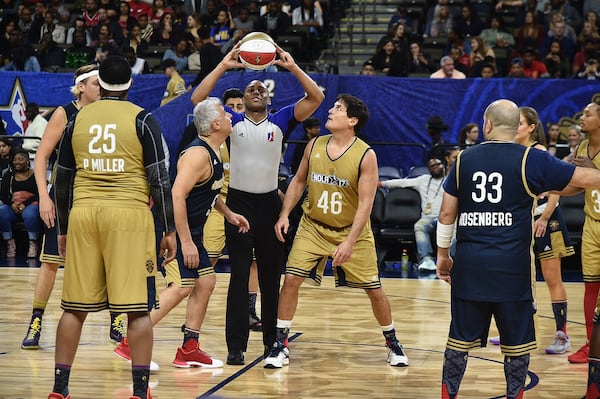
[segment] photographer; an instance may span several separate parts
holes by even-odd
[[[600,79],[600,73],[598,70],[598,61],[595,59],[590,59],[584,64],[585,70],[578,72],[575,76],[575,78],[580,79],[584,79],[593,80]]]

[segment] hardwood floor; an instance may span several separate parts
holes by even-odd
[[[442,362],[449,322],[449,286],[436,279],[384,279],[384,287],[391,303],[398,335],[406,350],[410,363],[406,368],[389,367],[385,361],[387,353],[380,330],[372,314],[367,296],[360,290],[335,289],[332,277],[325,277],[322,287],[304,286],[301,291],[299,307],[290,334],[291,365],[278,370],[263,369],[261,333],[251,332],[245,366],[225,366],[219,370],[177,369],[170,364],[182,339],[180,327],[184,320],[185,303],[181,304],[155,327],[154,359],[162,369],[151,376],[152,396],[159,399],[209,397],[218,398],[339,398],[355,397],[372,398],[439,398]],[[29,322],[33,289],[38,268],[1,267],[0,272],[0,303],[4,304],[0,317],[0,398],[46,398],[53,385],[54,341],[57,322],[61,314],[59,307],[62,282],[62,269],[58,274],[55,289],[44,317],[41,350],[22,351],[20,344]],[[88,315],[72,371],[70,388],[72,398],[127,398],[132,394],[129,364],[112,354],[113,346],[108,339],[108,311]],[[555,327],[545,283],[538,283],[541,346],[532,356],[526,398],[581,398],[585,391],[588,366],[568,364],[565,355],[547,355],[542,351],[552,340]],[[460,392],[460,398],[500,398],[504,392],[503,358],[497,346],[471,351],[467,370]],[[229,274],[220,272],[200,338],[202,348],[224,362],[227,354],[224,335],[225,300]],[[569,296],[569,331],[574,351],[585,341],[582,307],[583,283],[566,283]]]

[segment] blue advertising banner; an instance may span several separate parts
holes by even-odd
[[[490,102],[500,98],[509,98],[519,105],[536,108],[545,124],[552,122],[560,123],[563,133],[573,123],[587,103],[600,100],[600,83],[591,80],[477,79],[454,80],[415,78],[398,78],[315,74],[310,76],[325,90],[325,100],[314,116],[322,122],[321,130],[324,134],[327,113],[339,93],[349,93],[362,99],[369,106],[370,118],[361,135],[376,151],[380,165],[395,166],[407,171],[410,166],[424,164],[423,152],[416,147],[375,145],[379,142],[422,143],[428,149],[430,142],[425,125],[431,115],[439,115],[450,128],[442,134],[447,144],[457,142],[459,129],[468,123],[477,123],[481,129],[483,111]],[[52,73],[1,72],[0,77],[0,115],[5,123],[8,134],[21,134],[25,123],[24,108],[28,102],[36,102],[42,111],[48,111],[71,100],[70,88],[73,83],[72,74]],[[133,102],[153,112],[160,124],[170,149],[172,162],[184,127],[191,121],[192,106],[188,92],[164,106],[158,107],[168,80],[164,75],[136,75],[128,98]],[[260,79],[269,87],[272,98],[272,107],[276,109],[299,100],[305,93],[292,74],[285,72],[272,73],[244,71],[226,73],[218,82],[211,95],[220,97],[224,90],[233,87],[244,88],[251,80]],[[302,130],[299,125],[290,136],[291,140],[301,140]],[[295,145],[291,143],[285,156],[286,161],[290,161]],[[189,84],[194,78],[188,75],[183,77]]]

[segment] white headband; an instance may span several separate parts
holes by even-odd
[[[132,82],[131,77],[128,82],[121,84],[111,84],[104,81],[98,76],[98,81],[100,86],[106,90],[109,91],[124,91],[129,89],[131,85]]]
[[[75,84],[77,84],[83,81],[84,80],[89,78],[93,76],[97,76],[98,74],[98,70],[92,70],[92,71],[85,73],[76,77],[75,80]]]

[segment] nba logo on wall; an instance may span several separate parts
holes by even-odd
[[[21,83],[19,78],[15,78],[12,90],[8,100],[2,105],[0,105],[0,116],[5,127],[6,133],[8,135],[21,135],[26,130],[28,123],[25,113],[27,103]],[[49,110],[49,108],[40,106],[40,113],[43,113]],[[0,101],[5,102],[1,98]]]

